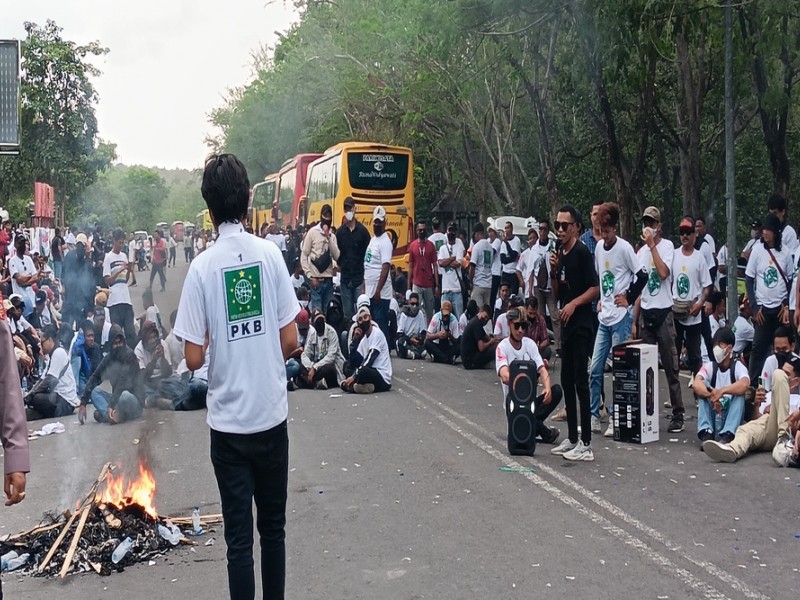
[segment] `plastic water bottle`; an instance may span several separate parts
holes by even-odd
[[[194,535],[202,535],[203,531],[201,524],[200,515],[200,511],[199,507],[195,507],[192,514],[192,521],[193,531]]]
[[[116,548],[112,554],[112,562],[117,565],[127,554],[130,550],[132,546],[132,540],[128,535]]]
[[[0,570],[4,571],[8,570],[8,565],[11,560],[16,558],[19,556],[17,552],[12,550],[8,552],[0,557]]]
[[[174,524],[170,529],[160,523],[157,528],[157,529],[162,538],[168,541],[171,545],[175,546],[179,543],[182,536],[181,532]]]
[[[24,395],[26,395],[29,390],[27,377],[23,376],[22,380],[21,381],[21,386],[23,394]]]
[[[24,553],[9,560],[8,561],[5,566],[4,569],[8,571],[13,571],[27,564],[30,555],[28,553]]]
[[[715,412],[715,438],[719,439],[720,434],[725,422],[724,418],[726,415],[727,410],[730,403],[731,397],[725,394],[720,400],[720,402],[722,409],[720,413]]]

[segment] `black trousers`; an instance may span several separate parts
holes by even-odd
[[[578,441],[578,414],[580,414],[581,432],[581,439],[587,446],[591,441],[591,423],[590,396],[588,374],[588,362],[593,350],[594,341],[591,327],[584,327],[577,331],[564,330],[562,334],[562,357],[561,380],[564,395],[570,441],[574,443]]]
[[[28,406],[39,414],[43,418],[58,418],[72,414],[75,408],[60,396],[54,392],[38,392],[29,397]]]
[[[122,328],[125,335],[127,345],[132,349],[136,348],[137,342],[134,326],[134,316],[132,304],[118,304],[107,308],[109,308],[110,315],[112,324],[118,325]]]
[[[687,350],[688,360],[688,365],[694,377],[702,366],[701,347],[701,337],[702,323],[689,326],[682,324],[675,318],[676,342],[676,350],[679,358],[681,353],[681,347],[685,344]],[[713,356],[712,352],[709,357]]]
[[[420,336],[421,343],[417,344],[413,344],[410,339],[404,334],[399,334],[396,344],[396,348],[398,357],[405,359],[409,358],[409,353],[413,354],[415,358],[419,359],[424,349],[424,336]]]
[[[749,363],[749,374],[751,382],[757,382],[765,361],[771,350],[775,331],[780,324],[779,318],[780,306],[774,309],[762,308],[763,321],[763,325],[758,325],[753,322],[754,328],[754,336],[752,350]]]
[[[495,304],[498,294],[501,281],[501,275],[492,275],[492,282],[490,296],[490,308],[493,313]]]
[[[324,366],[315,371],[313,382],[314,384],[324,378],[329,388],[334,388],[338,386],[336,365],[332,363]],[[309,370],[307,369],[300,363],[300,373],[297,379],[297,383],[299,387],[307,388],[314,387],[306,381]]]
[[[161,264],[152,264],[150,279],[150,287],[152,287],[153,281],[157,272],[158,276],[159,274],[161,288],[163,292],[165,285],[166,281],[166,277],[164,272],[165,266],[164,262]]]
[[[452,364],[454,360],[460,353],[460,348],[458,344],[445,339],[440,339],[436,342],[429,340],[425,340],[425,349],[433,358],[435,363],[441,363]]]
[[[254,434],[233,434],[210,430],[211,458],[220,493],[227,551],[227,567],[231,600],[253,600],[255,596],[252,505],[255,500],[257,514],[256,524],[260,537],[262,588],[264,600],[284,599],[285,577],[285,532],[288,473],[288,436],[286,421],[272,429]]]
[[[469,359],[463,358],[463,365],[464,369],[468,370],[481,369],[495,359],[496,353],[496,346],[492,346],[482,351],[478,351],[474,356]]]
[[[375,387],[375,393],[388,391],[392,386],[386,382],[380,374],[374,367],[366,366],[360,369],[355,379],[355,384],[373,384]]]
[[[537,397],[534,404],[534,417],[536,421],[537,436],[544,438],[549,435],[549,428],[543,423],[557,407],[561,401],[563,394],[562,386],[555,384],[551,384],[551,402],[548,404],[544,404],[544,392]]]

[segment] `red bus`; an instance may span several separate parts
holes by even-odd
[[[278,186],[277,195],[273,209],[273,218],[280,227],[294,227],[303,222],[305,210],[301,205],[301,197],[305,196],[306,190],[306,180],[308,165],[323,155],[318,153],[304,153],[296,156],[284,162],[278,174]]]

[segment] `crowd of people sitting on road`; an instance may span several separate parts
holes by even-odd
[[[476,371],[492,365],[505,388],[513,359],[535,362],[543,392],[535,406],[540,440],[554,445],[551,452],[573,461],[593,460],[592,434],[614,435],[605,388],[612,347],[634,338],[656,346],[668,388],[669,434],[684,431],[686,415],[679,373],[687,370],[698,413],[696,434],[702,448],[712,460],[733,461],[752,451],[770,450],[777,465],[797,467],[800,444],[800,357],[795,352],[800,318],[798,237],[786,218],[786,200],[772,195],[763,220],[752,220],[751,235],[729,280],[745,279],[736,322],[726,323],[727,245],[717,248],[701,217],[684,216],[678,220],[679,245],[664,237],[660,210],[651,205],[641,215],[642,234],[632,243],[618,236],[619,208],[613,203],[596,202],[585,226],[580,212],[572,206],[561,207],[554,222],[542,218],[528,232],[525,246],[509,222],[502,230],[475,224],[471,237],[454,222],[416,221],[416,237],[408,250],[408,272],[396,265],[383,207],[373,209],[371,232],[357,219],[355,200],[347,198],[343,222],[334,227],[332,206],[322,206],[320,222],[292,229],[270,222],[257,233],[280,248],[301,308],[296,320],[299,346],[286,362],[287,389],[307,388],[371,394],[392,388],[392,350],[403,360],[426,360]],[[164,327],[150,287],[143,293],[144,314],[134,317],[128,286],[135,285],[136,241],[117,228],[107,237],[99,230],[62,239],[57,229],[49,259],[28,251],[27,239],[6,222],[0,242],[0,282],[30,417],[62,416],[78,409],[83,421],[88,403],[92,403],[96,421],[113,423],[136,418],[148,407],[189,411],[204,406],[207,374],[186,370],[181,341]],[[175,258],[158,232],[154,235],[151,285],[157,272],[165,284],[164,267]],[[202,231],[184,246],[187,262],[214,241]],[[559,429],[543,424],[546,418],[567,421],[569,435],[558,444]],[[561,384],[551,384],[550,374],[559,360]],[[111,394],[97,387],[104,379],[111,381]]]
[[[130,289],[134,285],[139,242],[119,229],[105,235],[99,226],[89,233],[70,231],[65,239],[57,228],[46,253],[31,250],[29,232],[4,219],[0,241],[0,315],[11,330],[19,376],[29,420],[67,416],[78,410],[81,422],[85,421],[88,402],[93,405],[93,417],[97,422],[114,424],[139,417],[145,407],[173,410],[193,410],[205,407],[207,384],[207,366],[196,372],[188,371],[183,355],[183,343],[165,328],[153,296],[152,283],[157,273],[164,291],[166,266],[175,264],[173,248],[164,238],[173,237],[157,230],[151,239],[150,254],[151,282],[142,295],[143,312],[135,316]],[[103,381],[110,382],[111,393],[98,387]],[[174,312],[170,317],[170,326],[176,321]]]

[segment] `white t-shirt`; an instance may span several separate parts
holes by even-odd
[[[443,317],[441,312],[436,312],[429,323],[427,330],[428,334],[434,334],[445,330],[445,326],[443,322]],[[447,327],[452,336],[456,339],[460,337],[460,328],[459,321],[453,314],[449,314],[449,323]],[[431,341],[437,344],[442,340],[436,339]]]
[[[713,253],[713,247],[708,243],[703,243],[698,250],[703,257],[706,264],[706,266],[709,271],[715,267],[716,265]],[[675,253],[679,252],[681,248],[676,248]]]
[[[371,366],[376,369],[386,383],[391,385],[392,379],[392,365],[389,353],[389,349],[387,341],[383,333],[378,326],[373,323],[370,336],[363,336],[357,349],[360,355],[366,359],[371,348],[377,350],[378,354]]]
[[[790,253],[784,248],[779,251],[775,249],[771,249],[774,261],[763,244],[756,244],[753,248],[746,270],[746,277],[754,277],[756,301],[759,306],[770,308],[778,307],[788,296],[785,283],[775,263],[776,260],[784,274],[788,277],[793,271],[792,258]]]
[[[439,251],[442,246],[446,243],[447,239],[446,234],[442,232],[433,232],[428,238],[429,241],[432,242],[436,250],[438,256]],[[440,277],[444,272],[443,267],[438,267]]]
[[[743,253],[749,250],[752,250],[752,247],[761,239],[759,238],[751,238],[746,244],[743,249],[742,253]]]
[[[721,278],[726,276],[725,274],[721,273],[719,267],[727,267],[728,255],[727,244],[724,244],[719,250],[717,254],[717,259],[718,267],[717,271],[715,284],[717,289],[721,289],[720,282]]]
[[[538,277],[540,269],[544,267],[547,273],[547,287],[541,291],[551,291],[550,275],[551,269],[549,260],[551,254],[555,248],[555,243],[548,238],[547,243],[543,245],[540,240],[533,246],[532,250],[535,254],[536,257],[534,267],[534,284],[538,289]]]
[[[734,347],[734,352],[741,352],[745,350],[747,343],[752,343],[754,338],[754,327],[749,320],[740,315],[739,315],[735,321],[732,330],[734,332],[736,340]]]
[[[788,253],[794,255],[800,245],[796,231],[791,225],[787,224],[782,231],[781,241],[782,248]]]
[[[530,280],[536,263],[537,255],[534,248],[528,248],[522,252],[518,261],[516,270],[522,275],[524,283],[524,297],[530,297],[533,293],[533,286]]]
[[[378,237],[374,236],[371,239],[364,257],[364,272],[365,292],[368,297],[372,298],[376,291],[377,286],[379,282],[383,264],[391,264],[393,248],[389,235],[385,233]],[[388,300],[392,298],[392,290],[391,277],[387,274],[386,280],[380,294],[381,299]]]
[[[106,306],[111,307],[120,304],[125,304],[132,305],[129,289],[127,283],[127,271],[119,274],[109,288],[108,300]],[[123,266],[128,264],[128,259],[123,252],[117,253],[111,252],[106,253],[103,264],[103,277],[110,276],[112,272]]]
[[[455,242],[451,245],[446,242],[440,248],[438,254],[438,260],[454,257],[458,260],[456,266],[449,266],[443,269],[443,274],[441,280],[441,291],[446,292],[450,292],[461,291],[460,278],[459,272],[461,268],[461,264],[465,254],[465,250],[463,244],[460,239],[456,238]]]
[[[726,326],[726,321],[723,315],[718,321],[713,315],[709,315],[709,323],[711,339],[719,328]],[[707,348],[705,343],[701,343],[700,346],[702,362],[709,362],[710,358],[708,354]],[[734,348],[734,352],[739,352],[735,343]]]
[[[274,243],[275,243],[282,252],[286,252],[287,250],[285,236],[281,234],[276,234],[268,233],[265,237],[265,239]]]
[[[800,394],[790,394],[789,399],[789,414],[798,410],[800,410]],[[767,392],[765,400],[759,407],[759,412],[763,415],[767,407],[771,405],[772,401],[772,397],[771,392]]]
[[[145,312],[145,320],[151,322],[155,324],[158,330],[160,339],[164,337],[164,334],[160,317],[160,312],[157,306],[154,305],[147,308]]]
[[[412,317],[404,313],[401,313],[398,320],[397,330],[398,334],[405,334],[408,338],[419,334],[426,330],[427,319],[424,311],[420,309],[416,316]]]
[[[746,378],[749,382],[749,377],[747,367],[741,361],[737,360],[732,362],[728,370],[724,371],[719,367],[717,368],[716,383],[713,387],[711,382],[713,373],[713,363],[709,362],[705,363],[698,372],[698,376],[700,376],[706,385],[718,389],[726,387],[732,384],[731,377],[733,372],[734,381],[737,382]]]
[[[20,258],[14,251],[13,255],[10,255],[7,262],[9,273],[12,279],[12,289],[13,293],[21,295],[25,304],[24,314],[30,314],[33,310],[35,306],[35,294],[32,285],[26,286],[19,285],[14,277],[17,274],[30,275],[35,274],[37,270],[31,257],[27,254]],[[13,251],[10,247],[8,251]]]
[[[508,246],[518,255],[517,260],[507,263],[501,263],[502,267],[502,273],[509,274],[514,274],[516,270],[520,252],[521,250],[521,241],[515,236],[513,236],[508,242],[508,244],[504,241],[500,244],[500,252],[501,256],[506,256],[509,254],[508,250]]]
[[[8,318],[9,327],[10,327],[12,334],[20,334],[32,328],[30,324],[25,318],[24,316],[20,316],[18,320],[15,320],[11,318]]]
[[[708,242],[712,255],[717,252],[716,251],[716,244],[714,239],[711,235],[710,233],[707,233],[704,238],[706,242]]]
[[[293,323],[300,309],[281,253],[275,244],[246,233],[241,224],[221,223],[216,244],[198,256],[191,264],[183,286],[174,332],[177,336],[193,344],[202,346],[207,332],[211,341],[208,372],[207,421],[211,428],[222,432],[248,434],[271,429],[286,420],[288,413],[285,364],[280,342],[280,330]]]
[[[493,249],[492,272],[492,276],[500,276],[502,272],[502,264],[500,260],[500,252],[501,240],[497,237],[493,242],[489,242]]]
[[[648,275],[648,280],[641,294],[641,309],[656,309],[672,307],[672,271],[663,281],[657,272],[651,250],[645,244],[637,253],[641,266]],[[669,240],[662,239],[656,247],[660,257],[666,266],[670,268],[673,262],[674,246]]]
[[[475,265],[473,283],[474,287],[491,288],[492,284],[492,279],[493,249],[489,240],[484,238],[478,241],[473,247],[470,260],[471,264]]]
[[[510,338],[506,337],[497,345],[496,352],[496,371],[498,375],[503,366],[509,366],[514,360],[527,361],[532,361],[535,363],[537,370],[544,366],[537,344],[531,339],[523,336],[521,345],[519,349],[514,348]],[[508,386],[502,383],[504,399],[508,394]]]
[[[301,276],[295,276],[293,275],[290,277],[292,285],[295,290],[303,286],[304,280],[305,279]]]
[[[789,299],[789,308],[794,309],[796,301],[797,291],[796,289],[797,285],[797,279],[798,271],[800,267],[800,251],[795,253],[794,261],[794,265],[793,272],[786,275],[790,277],[791,285]]]
[[[696,250],[692,249],[692,253],[687,256],[680,248],[675,251],[671,267],[672,281],[672,295],[674,300],[683,302],[688,301],[695,303],[701,296],[703,289],[712,284],[706,261],[702,254]],[[700,324],[702,320],[701,312],[694,316],[690,316],[679,321],[684,325],[690,326]]]
[[[71,368],[69,356],[66,350],[61,347],[57,347],[53,352],[49,359],[45,372],[45,376],[50,375],[58,379],[55,388],[55,392],[71,405],[75,407],[80,404],[73,370]]]
[[[618,236],[613,246],[607,251],[604,246],[604,241],[598,242],[595,251],[595,268],[598,274],[600,285],[600,299],[598,317],[599,322],[606,326],[611,326],[621,321],[626,315],[628,311],[627,307],[616,306],[614,300],[617,295],[626,295],[631,286],[635,274],[640,271],[641,267],[631,244]]]
[[[495,323],[493,331],[493,336],[500,338],[507,338],[510,334],[510,330],[507,319],[507,314],[502,312],[498,317]]]

